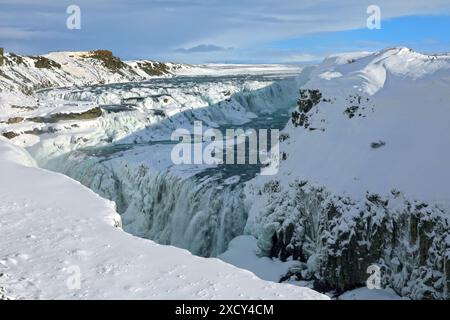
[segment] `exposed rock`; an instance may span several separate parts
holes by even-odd
[[[10,296],[9,298],[8,296],[5,288],[0,286],[0,300],[11,300]],[[0,278],[2,275],[3,274],[0,274]]]
[[[58,63],[54,61],[49,59],[42,56],[38,56],[34,57],[30,57],[33,58],[35,61],[35,67],[39,68],[43,68],[47,69],[56,68],[60,69],[61,67],[62,66]]]
[[[52,114],[46,117],[36,117],[26,119],[29,121],[41,123],[52,123],[60,121],[77,120],[90,120],[98,118],[102,115],[102,111],[100,107],[96,107],[87,111],[79,113],[58,113]]]
[[[11,105],[11,108],[14,109],[20,109],[28,111],[30,111],[38,109],[38,107],[36,106],[23,106],[15,105]]]
[[[349,119],[353,118],[358,110],[359,110],[359,107],[357,106],[351,106],[344,110],[344,114],[348,116]]]
[[[9,118],[7,121],[7,124],[13,124],[22,122],[25,119],[22,117],[11,117],[13,118]]]
[[[307,114],[312,108],[320,103],[322,99],[322,93],[318,90],[304,89],[300,89],[300,98],[297,103],[298,107],[298,110],[294,111],[291,118],[292,122],[295,126],[301,126],[305,128],[309,128],[309,119]]]
[[[149,75],[152,76],[159,76],[167,74],[171,74],[169,68],[166,64],[157,62],[138,62],[137,64],[139,67],[141,69]]]
[[[119,58],[114,56],[111,51],[107,50],[94,50],[96,51],[91,51],[89,55],[85,57],[87,57],[99,60],[102,62],[105,67],[114,72],[118,72],[121,69],[129,68],[129,66],[122,62]]]
[[[268,183],[260,192],[269,194],[268,206],[263,218],[277,223],[270,223],[272,232],[267,234],[272,243],[265,254],[285,260],[291,257],[310,267],[306,270],[291,271],[286,277],[294,276],[298,279],[314,281],[314,289],[324,292],[332,291],[339,293],[364,285],[369,276],[366,272],[369,265],[378,265],[381,269],[382,285],[393,289],[399,294],[416,299],[444,299],[449,289],[448,275],[450,270],[448,263],[449,251],[447,241],[450,231],[449,218],[441,208],[408,200],[397,191],[386,197],[375,194],[368,194],[364,203],[344,197],[333,196],[324,189],[310,187],[302,183],[290,186],[296,190],[295,196],[282,189],[275,179],[269,187]],[[260,243],[264,243],[265,239],[258,239]],[[316,261],[311,268],[311,260]]]
[[[24,63],[24,59],[20,56],[10,52],[9,55],[9,59],[13,62],[18,65]]]
[[[20,134],[10,131],[9,132],[5,132],[1,134],[8,139],[12,139],[20,135]]]
[[[377,149],[386,145],[386,142],[379,140],[381,141],[376,142],[372,142],[371,144],[371,148],[376,149]]]

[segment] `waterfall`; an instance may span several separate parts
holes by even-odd
[[[205,176],[195,175],[188,177],[178,177],[167,171],[155,172],[142,165],[131,166],[124,161],[103,161],[99,158],[89,157],[79,152],[74,152],[50,164],[53,169],[62,172],[80,182],[102,196],[116,202],[117,210],[122,216],[124,230],[132,234],[153,240],[161,244],[172,245],[186,249],[197,255],[204,256],[216,256],[226,250],[228,243],[235,237],[242,234],[247,218],[247,211],[244,205],[243,186],[237,182],[224,185],[222,180],[215,176]]]
[[[186,249],[199,256],[216,256],[225,251],[230,241],[235,237],[243,234],[248,214],[245,204],[244,181],[253,178],[258,170],[242,166],[234,168],[222,167],[210,169],[204,168],[192,174],[181,173],[166,166],[157,166],[154,162],[170,162],[162,145],[153,145],[153,150],[148,139],[154,132],[160,132],[177,125],[187,125],[197,119],[213,123],[219,123],[223,127],[240,125],[244,113],[250,112],[260,116],[245,124],[244,128],[260,127],[283,126],[287,121],[290,108],[295,105],[298,88],[301,84],[299,79],[291,78],[278,82],[271,82],[257,90],[247,90],[245,82],[238,85],[243,89],[227,99],[206,108],[193,109],[162,120],[154,127],[138,131],[132,134],[133,139],[119,139],[121,144],[114,144],[103,147],[95,147],[94,140],[110,132],[120,132],[132,122],[126,119],[134,116],[141,117],[139,113],[128,113],[111,116],[107,114],[100,119],[99,125],[89,138],[95,152],[86,152],[82,146],[65,146],[70,139],[54,143],[50,140],[34,147],[32,151],[43,167],[66,174],[105,198],[115,201],[117,209],[122,217],[124,230],[134,235],[153,240],[161,244],[172,245]],[[105,97],[112,99],[109,103],[131,94],[129,90],[124,92],[121,84],[94,90],[87,88],[86,93],[80,90],[74,92],[56,91],[45,93],[57,99],[105,101]],[[178,100],[198,99],[198,95],[193,95],[191,87],[181,84]],[[224,84],[212,79],[209,84],[202,84],[209,92],[215,92],[218,87],[222,92]],[[133,160],[137,149],[146,151],[137,161]],[[132,89],[143,94],[148,93],[148,87]],[[275,112],[284,113],[283,118],[272,119]],[[127,147],[117,151],[116,145]],[[201,101],[211,99],[203,95]],[[226,82],[228,88],[233,86]]]

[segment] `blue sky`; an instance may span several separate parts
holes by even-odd
[[[292,63],[317,61],[330,54],[351,51],[373,51],[392,46],[407,46],[424,53],[450,52],[450,0],[370,0],[227,0],[71,0],[0,0],[0,47],[23,54],[39,54],[57,50],[91,50],[101,48],[109,49],[124,59],[148,58],[192,63],[211,62],[241,62],[260,63],[271,62]],[[66,29],[67,7],[73,3],[81,8],[81,30]],[[366,9],[371,4],[377,4],[381,10],[381,30],[370,30],[365,26],[368,15]]]
[[[328,55],[334,50],[341,52],[354,51],[375,51],[382,48],[398,46],[404,46],[412,48],[417,51],[425,53],[450,52],[450,16],[441,15],[423,16],[409,16],[390,19],[383,21],[381,30],[370,30],[366,28],[335,32],[326,32],[302,37],[276,41],[267,45],[268,48],[275,48],[288,51],[301,51],[303,47],[305,52],[309,52],[320,57]]]

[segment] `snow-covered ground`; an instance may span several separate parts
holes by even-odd
[[[252,270],[256,275],[262,279],[277,282],[282,278],[291,267],[294,267],[299,264],[293,260],[283,262],[276,258],[270,258],[263,255],[257,245],[256,239],[252,236],[244,235],[235,238],[230,242],[227,251],[218,256],[220,259],[238,267],[248,270]]]
[[[352,290],[347,291],[338,298],[340,300],[409,300],[406,298],[402,298],[391,289],[370,289],[363,287],[365,288],[360,288]]]
[[[151,241],[131,236],[120,229],[120,216],[115,212],[113,203],[103,199],[78,183],[60,174],[47,171],[34,166],[34,160],[22,149],[13,145],[4,138],[0,138],[0,201],[0,284],[2,297],[16,299],[248,299],[322,299],[327,298],[309,289],[263,281],[249,272],[241,270],[216,259],[206,259],[193,256],[187,251],[172,247],[158,245]]]
[[[215,77],[235,75],[262,75],[266,76],[275,75],[281,74],[279,73],[296,75],[300,73],[303,68],[304,67],[297,65],[262,64],[255,65],[237,64],[207,64],[203,65],[190,65],[189,68],[181,68],[175,72],[177,75],[200,76],[215,76]]]

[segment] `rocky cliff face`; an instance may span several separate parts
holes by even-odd
[[[324,292],[334,292],[339,293],[366,285],[369,266],[374,265],[380,268],[381,281],[382,287],[392,287],[398,294],[416,299],[439,299],[446,298],[449,287],[449,249],[448,244],[450,226],[448,212],[438,206],[407,199],[404,195],[394,189],[388,197],[382,197],[376,194],[367,194],[364,200],[356,201],[344,196],[333,195],[324,188],[311,187],[305,182],[294,183],[287,189],[282,188],[273,181],[260,190],[262,196],[270,204],[266,211],[250,223],[264,225],[263,232],[259,233],[259,245],[270,257],[277,257],[285,261],[292,258],[301,262],[301,267],[290,270],[283,280],[290,279],[313,281],[315,289]]]
[[[3,65],[4,61],[4,49],[2,48],[0,48],[0,66]]]

